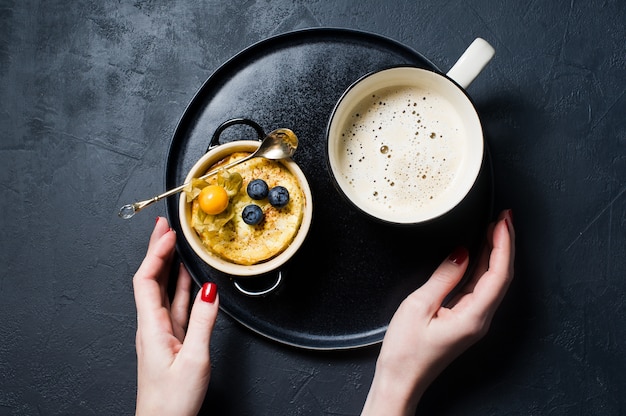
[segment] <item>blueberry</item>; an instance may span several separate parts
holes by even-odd
[[[285,187],[281,186],[276,186],[270,190],[268,195],[268,199],[271,205],[277,208],[281,208],[287,205],[289,201],[289,192]]]
[[[256,225],[260,223],[263,219],[264,215],[263,210],[259,206],[254,204],[250,204],[245,207],[242,212],[242,217],[244,222],[249,225]]]
[[[260,200],[266,198],[268,194],[269,189],[267,184],[264,180],[260,179],[256,179],[248,183],[247,192],[250,198],[256,200]]]

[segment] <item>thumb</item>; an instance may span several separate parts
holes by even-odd
[[[203,286],[196,297],[190,314],[187,331],[181,351],[185,356],[198,357],[208,357],[210,338],[217,318],[219,303],[219,298],[217,294],[217,285],[212,282],[207,282]]]

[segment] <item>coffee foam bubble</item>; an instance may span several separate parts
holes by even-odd
[[[417,87],[393,87],[380,90],[363,99],[347,118],[341,131],[338,162],[340,171],[358,199],[365,200],[374,211],[392,211],[400,216],[409,215],[411,211],[435,206],[442,203],[447,189],[454,180],[462,163],[465,146],[463,138],[465,133],[462,121],[450,103],[439,94]]]

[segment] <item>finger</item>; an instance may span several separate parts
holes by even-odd
[[[175,295],[171,305],[171,312],[174,329],[174,334],[181,342],[183,341],[188,322],[191,285],[191,278],[185,266],[181,263],[179,267],[178,279],[176,285]]]
[[[169,265],[173,256],[176,239],[175,231],[169,230],[167,232],[152,241],[148,251],[133,279],[134,282],[149,281],[155,281],[158,283],[167,283],[162,280],[166,280],[169,272]]]
[[[149,254],[152,246],[153,247],[160,238],[170,230],[169,224],[166,218],[161,217],[157,217],[156,220],[155,226],[149,240],[148,249]]]
[[[510,216],[507,215],[495,225],[493,233],[493,248],[490,254],[488,262],[488,270],[478,280],[474,288],[474,295],[476,299],[473,305],[479,313],[493,314],[507,290],[513,277],[514,245],[514,234]]]
[[[460,294],[465,294],[472,293],[476,284],[483,275],[489,268],[489,259],[491,251],[493,248],[493,234],[496,223],[504,219],[511,212],[505,210],[500,213],[496,221],[489,224],[488,223],[486,235],[486,241],[482,248],[475,266],[472,276],[460,291]]]
[[[480,278],[488,269],[489,255],[492,249],[491,234],[493,229],[494,223],[490,223],[488,227],[487,240],[483,245],[473,271],[472,275],[459,291],[454,300],[449,303],[449,306],[456,304],[459,298],[465,295],[473,292],[476,284]]]
[[[174,232],[169,231],[151,242],[149,251],[135,274],[133,281],[135,300],[138,316],[150,316],[151,311],[166,305],[164,291],[164,287],[166,283],[170,264],[174,249],[176,236]]]
[[[459,247],[450,254],[447,259],[443,261],[426,283],[410,296],[418,296],[420,300],[426,307],[425,312],[430,315],[434,314],[441,306],[444,300],[460,281],[466,271],[468,263],[468,251],[463,247]]]
[[[153,254],[155,250],[158,250],[158,241],[167,234],[174,232],[169,226],[167,219],[162,217],[157,217],[155,226],[151,235],[146,256],[147,259]],[[157,279],[162,285],[162,295],[165,300],[166,298],[167,288],[166,286],[170,268],[167,262],[162,269],[162,273],[157,275]],[[171,261],[174,252],[173,247],[166,258],[168,262]]]
[[[508,209],[509,210],[502,211],[498,219],[499,221],[504,220],[507,226],[509,247],[509,267],[510,277],[513,278],[513,273],[515,253],[515,229],[513,225],[513,217],[512,210]]]
[[[505,218],[507,223],[509,235],[510,243],[510,268],[511,278],[513,277],[514,269],[514,263],[516,251],[516,247],[515,243],[516,237],[516,233],[513,221],[513,214],[512,210],[508,210],[505,214]]]
[[[211,334],[214,327],[217,316],[219,304],[219,297],[217,293],[217,286],[213,283],[209,282],[204,285],[197,295],[195,299],[189,319],[189,323],[187,333],[180,354],[187,359],[195,360],[200,359],[208,360],[209,348]]]
[[[157,217],[155,226],[150,238],[146,257],[151,255],[156,246],[157,241],[167,233],[173,231],[169,226],[167,219],[163,217]],[[157,279],[161,286],[161,296],[165,303],[169,302],[167,295],[167,281],[169,277],[170,263],[173,256],[173,249],[170,255],[165,265],[164,265],[162,273],[158,275]],[[169,305],[165,305],[169,309]]]

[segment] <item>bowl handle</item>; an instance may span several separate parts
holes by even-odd
[[[219,144],[219,140],[221,135],[224,130],[234,125],[242,124],[247,125],[251,127],[256,131],[258,140],[261,141],[265,137],[265,133],[263,129],[259,124],[252,120],[244,118],[234,118],[221,123],[215,131],[207,148],[207,152]]]
[[[282,281],[283,276],[282,276],[282,271],[278,270],[276,279],[272,285],[268,288],[257,291],[253,291],[243,288],[237,280],[233,280],[233,285],[242,293],[246,295],[254,297],[261,296],[268,294],[278,288],[278,287]]]
[[[448,72],[447,76],[453,80],[464,89],[468,87],[492,58],[495,54],[495,50],[488,42],[481,38],[476,38],[465,51]]]

